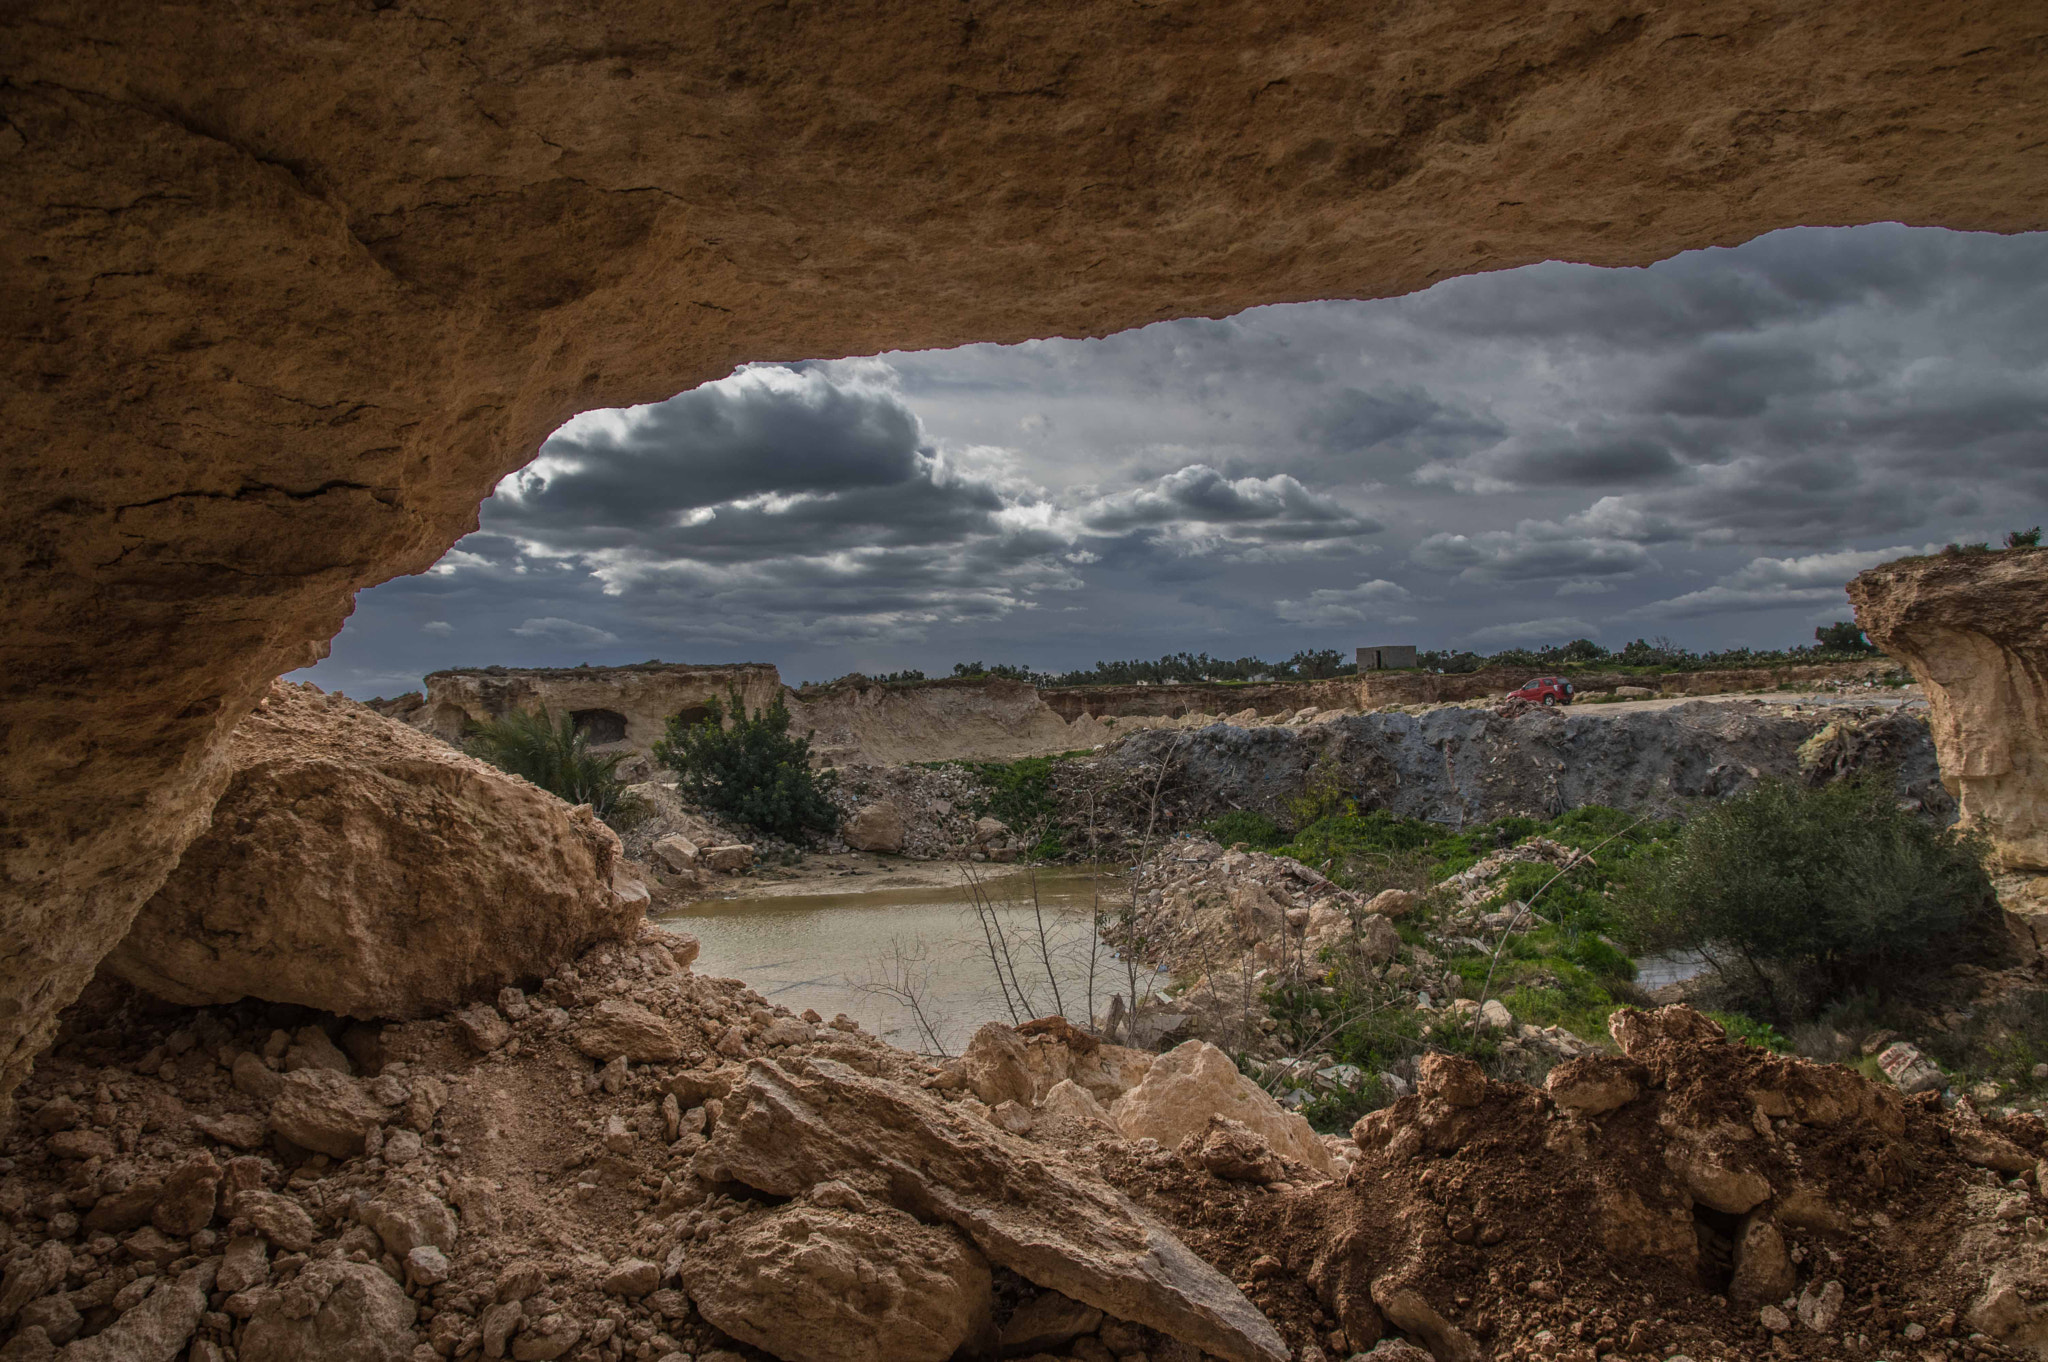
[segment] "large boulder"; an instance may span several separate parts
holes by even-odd
[[[1327,1177],[1336,1175],[1333,1160],[1307,1119],[1282,1109],[1269,1094],[1242,1073],[1224,1052],[1203,1041],[1188,1041],[1154,1060],[1140,1083],[1116,1101],[1110,1113],[1127,1139],[1151,1138],[1170,1149],[1189,1137],[1206,1134],[1211,1117],[1220,1115],[1238,1122],[1263,1139],[1275,1153],[1306,1165]]]
[[[643,912],[644,897],[613,888],[619,839],[590,813],[355,703],[282,681],[236,731],[231,748],[232,775],[207,832],[195,841],[105,965],[116,974],[173,1002],[203,1006],[253,997],[361,1017],[414,1018],[438,1014],[540,974],[604,938],[630,938]]]
[[[1179,1242],[1166,1227],[1105,1182],[1033,1145],[900,1084],[867,1076],[835,1061],[812,1058],[788,1070],[755,1060],[728,1094],[711,1143],[695,1157],[693,1172],[706,1182],[739,1182],[778,1198],[821,1197],[832,1183],[878,1189],[897,1209],[958,1229],[990,1262],[1114,1317],[1146,1325],[1227,1362],[1283,1362],[1290,1355],[1278,1333],[1226,1277]]]
[[[698,1311],[721,1330],[789,1362],[942,1362],[989,1325],[992,1277],[986,1260],[956,1229],[925,1224],[895,1208],[864,1206],[850,1189],[835,1185],[839,1205],[793,1203],[740,1217],[715,1232],[703,1251],[683,1259],[682,1278]]]
[[[307,1266],[287,1287],[265,1295],[246,1325],[239,1351],[240,1362],[401,1362],[413,1355],[416,1306],[390,1277],[374,1265],[327,1259]]]
[[[902,854],[906,838],[905,820],[899,807],[894,801],[883,799],[864,805],[842,823],[839,836],[854,850],[892,854]]]

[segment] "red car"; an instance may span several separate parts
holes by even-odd
[[[1559,677],[1537,677],[1527,682],[1519,689],[1510,693],[1509,699],[1517,699],[1546,706],[1567,705],[1572,702],[1573,688],[1567,680]]]

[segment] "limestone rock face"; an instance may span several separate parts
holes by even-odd
[[[106,966],[127,980],[173,1001],[201,1006],[252,997],[363,1017],[412,1018],[438,1013],[546,971],[601,938],[631,936],[642,910],[611,887],[618,839],[587,812],[360,706],[282,681],[234,735],[232,778],[209,831],[190,846],[177,870],[142,911]]]
[[[1307,1120],[1282,1108],[1215,1046],[1202,1041],[1188,1041],[1154,1061],[1141,1082],[1116,1101],[1110,1112],[1127,1139],[1154,1138],[1167,1148],[1176,1148],[1186,1138],[1205,1135],[1211,1116],[1222,1116],[1240,1123],[1265,1141],[1274,1153],[1304,1164],[1327,1177],[1335,1174],[1332,1158]]]
[[[9,10],[0,225],[12,271],[0,411],[24,452],[4,469],[0,572],[0,803],[9,818],[0,883],[0,1091],[11,1090],[96,966],[197,834],[226,778],[228,736],[275,676],[320,658],[361,586],[425,568],[474,524],[477,502],[572,412],[659,399],[752,360],[1085,334],[1293,299],[1400,295],[1453,275],[1554,258],[1631,265],[1797,223],[1893,220],[2013,232],[2047,225],[2042,58],[2029,6],[1802,5],[1515,11],[1471,0],[1360,14],[1308,0],[1173,13],[1106,0],[996,10],[816,11],[794,25],[744,9],[628,3],[608,10],[602,43],[566,8],[496,25],[478,5],[432,14],[257,0],[233,24],[136,0],[27,0]],[[290,72],[290,79],[222,83],[224,70]]]
[[[1961,823],[1984,830],[2005,870],[2048,874],[2048,550],[2013,550],[1991,554],[1906,560],[1870,569],[1848,584],[1858,623],[1876,646],[1905,663],[1928,692],[1932,730],[1944,783],[1959,802]]]
[[[721,1330],[789,1362],[942,1362],[987,1325],[991,1307],[991,1275],[986,1259],[951,1226],[928,1226],[889,1206],[860,1211],[794,1203],[732,1221],[683,1261],[682,1278],[697,1309]]]

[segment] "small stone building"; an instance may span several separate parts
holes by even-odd
[[[1359,672],[1399,669],[1412,669],[1419,666],[1418,651],[1415,645],[1378,645],[1357,648],[1357,664]]]

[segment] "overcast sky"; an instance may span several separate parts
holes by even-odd
[[[483,505],[481,526],[429,572],[364,591],[330,658],[303,676],[361,697],[415,688],[424,672],[452,665],[769,661],[791,682],[979,659],[1058,669],[1184,650],[1234,656],[1377,643],[1476,648],[1665,635],[1694,648],[1810,642],[1814,625],[1849,616],[1841,585],[1862,567],[1954,539],[1993,539],[2048,518],[2048,234],[2011,237],[1874,226],[1793,230],[1632,271],[1552,263],[1451,281],[1403,299],[1268,306],[1224,320],[1168,322],[1097,341],[1056,340],[747,369],[659,404],[576,417]]]

